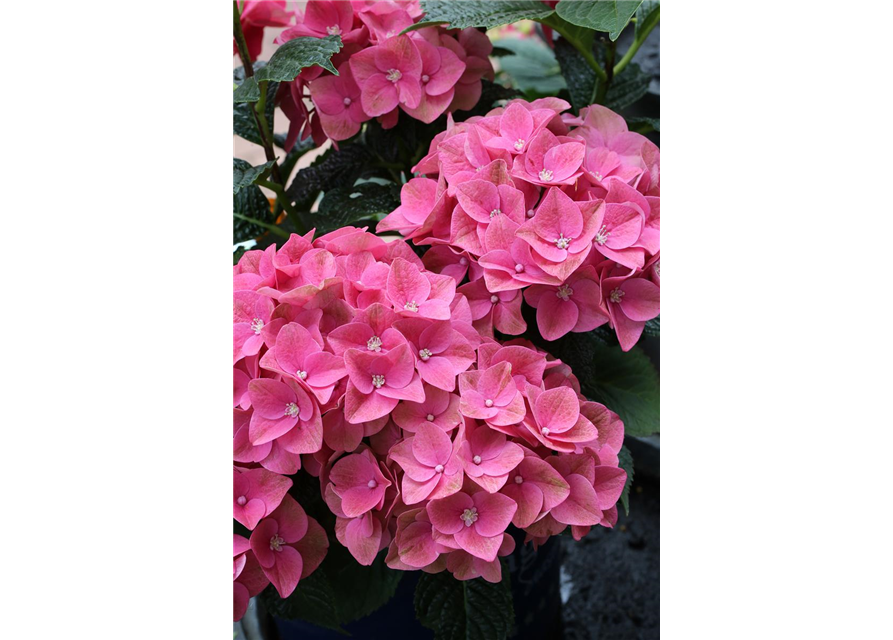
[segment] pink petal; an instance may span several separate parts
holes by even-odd
[[[361,103],[366,114],[373,117],[384,115],[396,108],[399,103],[399,94],[396,86],[380,73],[371,76],[362,86]]]
[[[454,538],[461,548],[476,557],[489,561],[495,560],[502,541],[502,536],[500,535],[493,537],[484,537],[478,532],[475,526],[469,527],[463,526],[460,531],[454,534]]]
[[[508,496],[497,493],[477,492],[473,497],[478,513],[478,518],[472,527],[483,536],[488,537],[500,535],[504,532],[511,521],[517,509],[517,504]]]
[[[303,561],[299,552],[292,547],[285,545],[276,553],[276,560],[273,566],[269,568],[264,567],[264,572],[273,584],[281,598],[287,598],[295,589],[300,579],[303,568]]]
[[[622,469],[604,466],[597,466],[594,471],[595,475],[595,480],[593,485],[598,498],[598,502],[599,506],[603,511],[609,509],[616,504],[624,487],[627,477],[626,472]]]
[[[452,443],[449,436],[439,428],[428,425],[422,425],[417,431],[413,439],[412,450],[414,457],[420,462],[430,467],[434,467],[439,464],[445,465],[449,459],[452,449]]]
[[[646,321],[656,317],[660,312],[660,288],[650,281],[642,278],[634,278],[624,281],[619,288],[626,294],[621,299],[620,305],[625,315],[633,321]]]
[[[448,497],[429,501],[426,510],[433,526],[438,531],[447,535],[452,535],[466,528],[464,522],[460,517],[465,510],[474,506],[473,498],[464,493],[457,493]]]
[[[599,523],[603,515],[601,509],[597,506],[598,499],[592,486],[586,478],[577,474],[571,474],[566,479],[571,488],[569,497],[560,504],[551,509],[550,514],[559,522],[572,525],[595,525]]]

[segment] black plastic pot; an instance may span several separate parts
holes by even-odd
[[[513,532],[517,543],[515,552],[506,558],[511,581],[515,613],[515,627],[511,640],[559,640],[562,636],[560,587],[561,537],[553,537],[536,552],[531,545],[522,545],[524,532]],[[407,572],[401,580],[394,596],[388,603],[368,616],[345,626],[346,630],[357,640],[428,640],[434,638],[434,633],[421,625],[416,618],[413,603],[414,591],[419,576],[418,572]],[[269,640],[343,640],[345,635],[304,622],[289,620],[268,616],[262,623],[264,639]]]

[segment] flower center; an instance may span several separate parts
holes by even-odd
[[[468,259],[464,257],[461,257],[459,260],[459,264],[463,266],[466,266],[468,263]]]
[[[293,402],[289,403],[285,406],[284,415],[294,418],[298,416],[300,412],[299,407]]]
[[[414,300],[409,302],[408,302],[404,305],[404,309],[413,312],[418,312],[419,306]]]
[[[569,245],[573,238],[567,238],[560,234],[558,239],[555,240],[555,243],[558,249],[567,249]]]
[[[382,343],[381,339],[377,336],[372,336],[367,342],[367,349],[371,351],[379,352],[381,349]]]
[[[515,269],[516,273],[523,273],[525,270],[525,266],[519,263],[515,265]]]
[[[604,245],[610,233],[606,231],[606,225],[603,225],[599,230],[596,235],[594,239],[596,243],[600,245]]]
[[[435,472],[439,474],[444,472],[444,466],[441,464],[439,464],[435,466]]]
[[[237,501],[236,501],[238,505],[243,506],[246,504],[247,500],[246,496],[243,495],[238,497]]]
[[[422,83],[428,83],[430,79],[430,76],[426,74],[423,74],[421,78]]]
[[[659,261],[653,266],[654,271],[658,278],[660,278],[660,261]]]
[[[521,475],[517,475],[514,480],[516,484],[522,484],[523,482],[523,478]]]
[[[386,77],[387,80],[394,83],[398,82],[402,77],[402,71],[393,68],[388,70]]]
[[[621,299],[626,293],[618,288],[612,291],[609,296],[610,301],[614,303],[620,303]]]
[[[471,527],[473,523],[477,521],[478,517],[478,513],[476,507],[472,507],[472,508],[464,510],[460,517],[460,518],[464,523],[466,527]]]
[[[254,318],[250,326],[252,330],[254,330],[255,334],[259,334],[264,326],[263,320],[259,318]]]
[[[377,487],[377,483],[375,479],[372,479],[368,481],[367,486],[368,488],[373,489]]]
[[[343,32],[342,31],[339,25],[336,25],[332,26],[328,26],[326,29],[327,34],[331,36],[335,35],[339,35]]]
[[[473,463],[477,465],[479,465],[480,464],[482,460],[481,456],[477,455],[476,454],[473,458]]]
[[[432,355],[432,352],[428,349],[423,349],[419,351],[419,356],[423,361],[427,361]]]
[[[352,102],[351,98],[347,97],[346,96],[343,100],[343,104],[346,106],[349,106]]]
[[[546,427],[543,427],[541,430],[542,435],[544,436],[548,436],[550,433],[550,429]]]
[[[492,210],[491,211],[489,215],[491,219],[498,215],[502,213],[500,209],[496,208]]]
[[[561,285],[556,292],[556,296],[564,301],[568,301],[570,297],[573,293],[573,289],[566,285]]]
[[[302,370],[299,370],[295,373],[297,377],[302,380],[306,380],[307,376],[307,372]]]
[[[270,540],[270,549],[277,552],[280,552],[282,547],[285,543],[285,540],[278,534],[274,534]]]
[[[601,181],[603,180],[603,177],[601,173],[594,170],[593,175],[596,179],[596,180]]]
[[[498,296],[494,294],[495,295],[491,295],[490,300],[492,304],[496,304],[499,302],[499,298]]]
[[[381,388],[385,383],[385,377],[380,374],[376,374],[372,376],[372,383],[376,389]]]
[[[434,415],[429,413],[426,417],[427,421],[431,422],[432,421],[436,418],[435,417]]]
[[[553,171],[546,169],[544,169],[539,172],[539,176],[540,180],[548,182],[552,180],[553,176]]]
[[[531,209],[526,212],[526,216],[529,218],[530,218],[534,217],[535,213],[533,209]]]
[[[494,403],[492,399],[486,399],[484,405],[488,408],[492,407]]]
[[[517,139],[513,146],[518,151],[519,151],[523,150],[525,143],[526,145],[526,140],[520,138],[518,139]]]

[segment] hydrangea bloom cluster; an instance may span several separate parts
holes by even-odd
[[[388,567],[401,570],[448,571],[460,579],[501,580],[499,557],[512,552],[516,541],[506,532],[510,523],[526,532],[526,541],[540,544],[569,527],[577,540],[597,525],[613,527],[626,474],[617,464],[624,426],[614,412],[581,396],[579,383],[568,366],[520,338],[503,344],[475,329],[477,293],[458,286],[466,271],[459,269],[429,270],[403,239],[389,242],[362,229],[344,228],[320,237],[294,235],[282,246],[246,252],[234,268],[233,416],[234,518],[251,532],[250,537],[234,536],[234,617],[241,618],[249,599],[271,582],[283,598],[320,565],[330,543],[325,531],[288,492],[292,475],[303,469],[319,480],[319,492],[335,518],[334,537],[366,566],[384,549]]]
[[[339,75],[332,74],[319,67],[306,68],[293,82],[281,85],[278,102],[291,122],[286,144],[288,149],[297,140],[312,136],[318,145],[327,137],[335,141],[345,140],[356,134],[363,123],[376,117],[385,129],[395,127],[401,110],[413,118],[429,124],[446,111],[469,110],[477,104],[482,92],[481,78],[494,79],[494,71],[488,57],[493,47],[485,34],[475,29],[449,30],[435,26],[400,35],[403,30],[418,21],[422,14],[418,1],[372,0],[335,1],[309,0],[303,13],[297,11],[295,24],[281,33],[276,42],[280,44],[297,37],[340,35],[344,46],[331,60]],[[312,101],[312,110],[305,105],[306,96]]]
[[[518,99],[483,116],[451,125],[432,141],[428,155],[412,170],[420,175],[403,186],[401,205],[378,225],[378,231],[396,231],[419,245],[432,245],[423,262],[430,271],[469,281],[457,288],[468,300],[475,328],[492,337],[494,328],[503,334],[520,335],[527,327],[521,313],[522,299],[535,308],[539,332],[549,341],[571,332],[585,332],[607,323],[615,330],[622,348],[627,351],[639,340],[646,321],[659,315],[660,271],[660,180],[658,147],[639,134],[629,131],[623,117],[598,104],[581,109],[579,117],[561,113],[569,108],[567,101],[552,97],[529,102]]]

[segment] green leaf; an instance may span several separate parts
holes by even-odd
[[[629,497],[630,489],[634,479],[634,468],[632,454],[624,444],[618,454],[619,466],[627,472],[627,477],[620,497],[620,501],[627,516],[629,513]]]
[[[607,345],[595,332],[567,334],[560,340],[543,344],[549,352],[570,366],[580,382],[582,391],[587,398],[601,403],[618,414],[624,423],[626,435],[648,436],[659,432],[660,404],[659,376],[650,360],[638,346],[627,352],[623,352],[618,345]]]
[[[235,88],[233,95],[233,103],[242,103],[257,102],[260,98],[260,92],[256,77],[250,77]]]
[[[659,132],[660,130],[660,118],[655,118],[640,116],[636,117],[632,117],[626,118],[627,123],[631,131],[636,131],[643,128],[647,129],[649,128]]]
[[[435,632],[435,640],[504,640],[511,629],[514,618],[512,598],[507,579],[494,585],[480,578],[464,581],[455,580],[447,571],[435,574],[421,573],[416,589],[414,600],[416,614],[421,624]]]
[[[332,148],[314,160],[313,164],[298,171],[286,191],[287,195],[296,206],[308,210],[321,192],[327,191],[340,185],[354,184],[366,167],[370,159],[370,151],[363,144],[350,144],[342,146],[339,151]]]
[[[555,42],[554,52],[567,86],[573,108],[577,112],[592,102],[594,86],[596,81],[596,74],[580,53],[569,41],[562,37]]]
[[[513,51],[514,55],[505,56],[500,60],[501,67],[511,78],[517,88],[529,95],[533,93],[535,97],[555,94],[566,86],[557,61],[555,55],[549,47],[539,39],[529,39],[507,38],[499,41],[500,46]]]
[[[253,184],[275,164],[275,159],[258,166],[244,169],[234,163],[233,168],[233,195],[237,194],[240,190],[249,185]]]
[[[659,18],[659,14],[660,4],[659,0],[645,0],[638,8],[636,12],[635,37],[638,39],[643,32],[647,30],[651,23]]]
[[[633,104],[646,94],[652,77],[641,70],[638,64],[630,63],[613,81],[609,87],[604,105],[615,111],[619,111]]]
[[[233,129],[235,134],[255,144],[262,145],[262,141],[259,135],[256,122],[252,113],[250,104],[245,102],[234,102],[233,109]],[[267,97],[265,107],[265,115],[268,122],[272,127],[275,107],[274,100],[279,84],[274,82],[269,82],[267,88]],[[243,84],[245,78],[243,66],[233,70],[233,83],[239,85]],[[254,64],[256,70],[264,67],[265,62],[259,61]]]
[[[280,164],[280,174],[287,185],[292,172],[298,161],[304,154],[316,147],[311,137],[305,140],[296,142],[292,148]],[[276,146],[285,149],[285,136],[281,134],[274,134],[274,139]]]
[[[258,82],[271,80],[281,82],[293,81],[303,68],[317,65],[337,75],[337,71],[331,63],[331,57],[341,49],[342,43],[339,35],[320,38],[308,37],[299,37],[288,41],[281,45],[272,56],[264,68],[255,73]]]
[[[547,17],[555,11],[543,2],[532,0],[421,0],[421,7],[425,14],[420,23],[404,31],[413,30],[434,24],[447,23],[451,28],[462,29],[469,27],[484,27],[488,29],[526,19],[539,20]]]
[[[653,337],[660,337],[660,318],[659,316],[651,320],[646,321],[645,325],[644,334]]]
[[[271,584],[261,595],[264,608],[273,615],[287,619],[300,619],[316,625],[345,633],[341,627],[337,596],[324,568],[320,567],[309,576],[300,580],[296,589],[288,598],[282,599]]]
[[[317,229],[317,235],[327,233],[346,226],[352,226],[364,221],[376,222],[391,212],[400,205],[400,186],[390,183],[385,185],[368,182],[350,187],[337,187],[326,192],[319,206],[318,212],[310,215],[312,222]]]
[[[337,599],[339,618],[342,625],[352,622],[368,615],[389,601],[396,591],[403,572],[388,568],[385,563],[386,551],[381,551],[370,566],[360,565],[341,544],[333,541],[322,565],[326,571]]]
[[[622,31],[635,13],[642,0],[604,0],[592,1],[570,0],[561,0],[556,7],[557,14],[566,21],[579,26],[608,33],[611,40],[616,41]]]
[[[233,197],[233,212],[254,219],[266,224],[274,224],[275,221],[271,210],[269,201],[257,185],[250,184],[240,189]],[[233,242],[237,243],[256,238],[264,234],[267,230],[266,228],[241,219],[233,218]],[[246,172],[252,169],[251,165],[243,160],[233,158],[234,179],[237,171]]]

